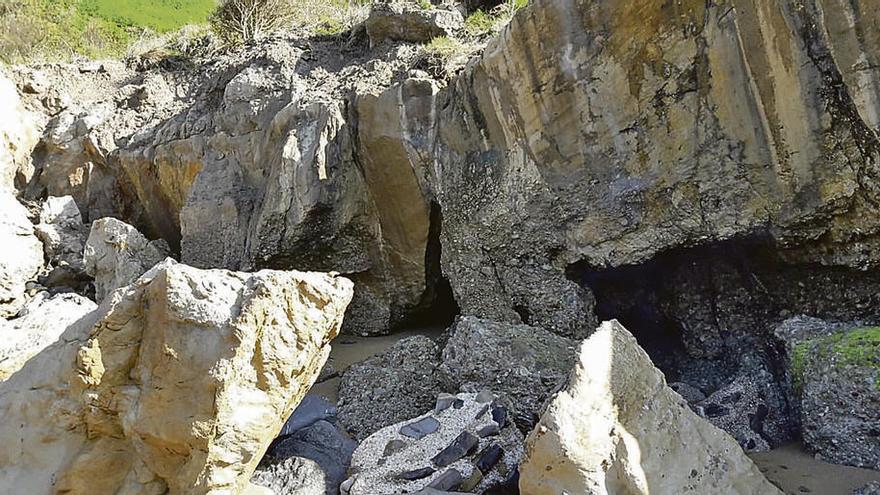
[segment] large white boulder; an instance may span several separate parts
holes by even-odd
[[[732,437],[692,412],[685,401],[668,386],[662,373],[655,367],[630,333],[616,321],[604,322],[597,331],[583,343],[568,385],[547,406],[538,424],[526,440],[526,457],[521,466],[520,490],[527,495],[558,495],[563,493],[588,495],[717,494],[765,495],[782,493],[765,478]]]
[[[261,271],[253,274],[196,269],[167,260],[127,287],[113,293],[98,310],[69,327],[58,339],[0,385],[0,486],[7,492],[39,495],[60,493],[131,494],[232,494],[255,492],[248,482],[260,458],[287,418],[315,380],[328,355],[330,340],[336,336],[353,289],[351,281],[319,273]]]

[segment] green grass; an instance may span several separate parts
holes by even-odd
[[[794,387],[798,389],[802,386],[809,360],[826,360],[831,359],[837,367],[843,368],[851,366],[874,368],[876,372],[875,386],[880,390],[880,327],[863,327],[804,341],[797,344],[794,349],[791,359],[791,367]]]
[[[193,24],[204,23],[216,5],[216,0],[80,0],[79,9],[84,15],[98,18],[121,27],[146,27],[160,33],[176,30],[187,24]]]
[[[176,30],[185,25],[204,23],[216,4],[214,0],[0,0],[0,59],[9,62],[25,62],[29,60],[65,60],[77,55],[93,58],[118,57],[124,54],[127,47],[145,30],[162,33]]]
[[[482,10],[476,10],[465,19],[464,28],[467,35],[476,36],[490,32],[496,23],[496,19]]]

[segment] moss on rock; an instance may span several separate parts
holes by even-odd
[[[791,370],[793,385],[796,390],[800,390],[804,381],[804,375],[807,371],[809,362],[813,359],[828,360],[838,367],[843,369],[850,366],[874,368],[875,372],[875,387],[880,391],[880,327],[860,327],[846,331],[802,341],[795,346],[791,358]]]

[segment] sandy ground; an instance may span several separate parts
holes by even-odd
[[[749,454],[769,480],[778,486],[787,494],[800,495],[806,493],[821,495],[850,495],[852,491],[863,486],[871,481],[880,481],[880,471],[830,464],[817,460],[803,449],[802,445],[795,443],[782,446],[769,452]]]
[[[750,456],[769,480],[781,488],[786,494],[799,495],[810,493],[817,495],[851,495],[852,491],[872,481],[880,481],[880,471],[829,464],[818,460],[804,450],[800,443],[785,445],[766,453],[755,453]],[[328,362],[336,371],[341,372],[351,365],[364,360],[386,349],[402,338],[421,334],[437,339],[444,331],[443,327],[432,327],[400,332],[388,336],[362,337],[343,335],[333,341],[331,354]],[[310,391],[336,403],[339,378],[332,378],[315,385]]]

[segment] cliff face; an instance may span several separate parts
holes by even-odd
[[[772,237],[785,259],[867,269],[877,265],[878,133],[878,67],[870,61],[878,56],[877,11],[857,2],[768,2],[538,1],[521,13],[479,59],[438,98],[435,137],[431,150],[430,183],[444,214],[444,269],[464,310],[490,317],[515,318],[514,309],[534,323],[576,332],[593,327],[588,318],[571,319],[592,308],[562,274],[575,261],[602,268],[637,263],[669,249],[756,234]]]
[[[56,189],[65,180],[102,201],[78,197],[85,213],[111,210],[179,246],[183,262],[236,269],[296,267],[344,272],[358,284],[347,325],[358,333],[384,332],[430,302],[435,279],[429,233],[439,231],[443,271],[464,314],[547,327],[563,335],[582,336],[595,326],[594,297],[572,277],[572,267],[602,268],[640,263],[670,249],[754,236],[771,239],[776,255],[785,263],[818,263],[864,270],[877,266],[880,139],[880,14],[864,1],[815,0],[694,2],[538,0],[522,11],[476,60],[444,88],[429,79],[407,79],[402,46],[348,53],[330,42],[302,46],[280,41],[236,53],[193,70],[152,71],[119,75],[115,98],[54,116],[49,131],[70,120],[64,140],[47,131],[39,148],[42,167],[30,189]],[[101,137],[122,127],[108,146]]]

